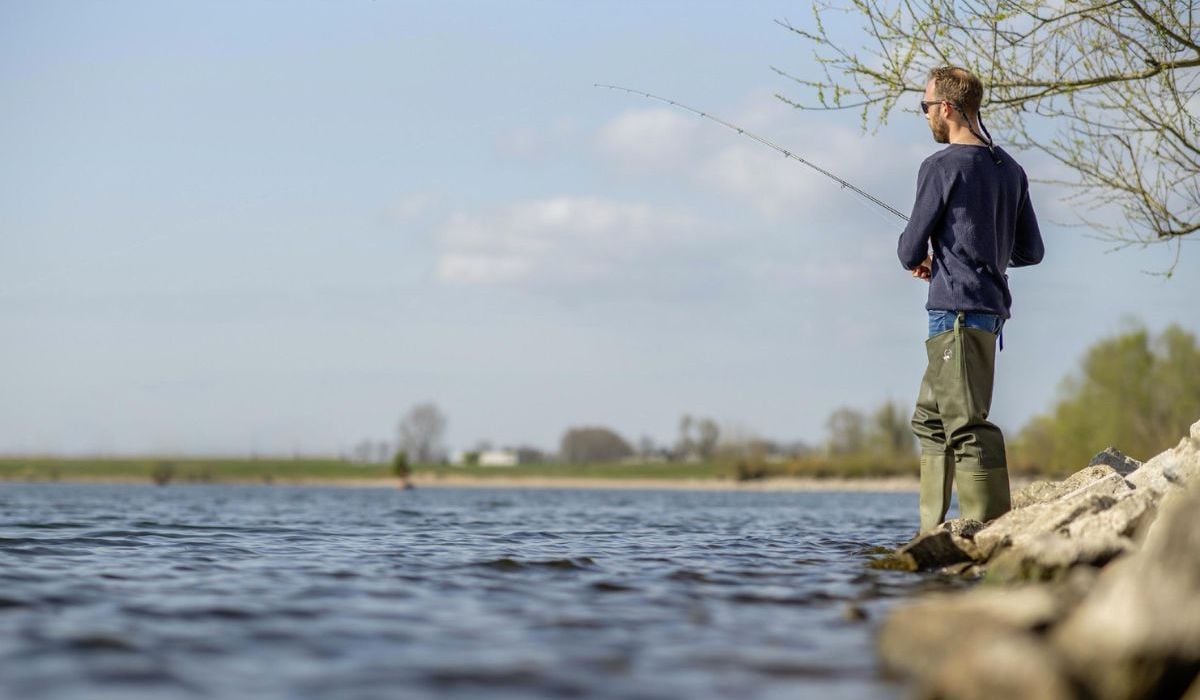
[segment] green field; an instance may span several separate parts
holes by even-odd
[[[0,458],[0,481],[134,481],[173,483],[286,483],[326,481],[331,483],[395,478],[388,464],[354,464],[334,459],[129,458],[9,458]],[[747,480],[776,477],[847,478],[916,475],[915,464],[884,464],[873,461],[843,460],[836,462],[813,458],[779,463],[720,461],[694,463],[604,464],[573,464],[547,463],[505,467],[420,465],[412,469],[413,476],[427,478],[553,478],[694,480],[698,479]]]

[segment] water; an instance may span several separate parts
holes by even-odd
[[[0,698],[238,698],[275,699],[435,697],[458,698],[891,698],[904,690],[878,676],[871,637],[885,608],[920,588],[948,585],[909,574],[867,570],[868,547],[900,543],[912,535],[917,507],[915,494],[437,489],[414,490],[207,486],[4,485],[0,487]],[[851,605],[868,614],[866,621],[852,621]]]

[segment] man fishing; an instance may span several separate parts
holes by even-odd
[[[957,479],[960,516],[986,522],[1010,510],[1010,494],[1004,438],[999,428],[987,420],[991,405],[997,339],[1010,315],[1011,297],[1007,283],[1006,268],[1038,264],[1045,253],[1024,170],[1008,153],[993,144],[979,115],[983,91],[981,80],[963,68],[945,67],[932,70],[920,104],[936,142],[949,145],[924,160],[918,172],[916,200],[908,224],[900,236],[897,249],[900,262],[913,276],[929,282],[927,364],[911,424],[920,444],[920,530],[927,531],[945,520],[953,483]]]

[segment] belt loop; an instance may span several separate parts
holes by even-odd
[[[956,315],[954,328],[957,333],[962,326],[966,326],[966,313],[962,311],[958,311]]]

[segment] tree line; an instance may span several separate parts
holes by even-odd
[[[1063,381],[1056,404],[1047,412],[1033,418],[1010,445],[1011,465],[1018,471],[1051,474],[1069,474],[1083,467],[1095,454],[1110,446],[1143,461],[1174,445],[1200,417],[1200,349],[1195,336],[1174,324],[1155,336],[1141,326],[1096,343],[1085,354],[1078,370]]]
[[[1173,324],[1156,336],[1140,325],[1096,343],[1085,352],[1078,369],[1062,381],[1054,406],[1013,433],[1008,444],[1011,469],[1017,473],[1063,475],[1083,468],[1094,455],[1110,445],[1142,461],[1172,446],[1200,416],[1200,348],[1194,335]],[[875,476],[916,474],[917,446],[910,427],[911,406],[890,399],[867,411],[845,406],[832,411],[825,422],[825,439],[817,445],[771,441],[748,431],[721,427],[714,418],[685,414],[679,420],[677,437],[669,444],[661,444],[644,435],[633,444],[614,429],[594,424],[566,428],[553,455],[525,445],[508,450],[521,455],[521,462],[562,462],[571,464],[693,462],[726,464],[737,478],[750,479],[774,476]],[[450,456],[442,443],[449,420],[434,402],[422,402],[408,410],[398,424],[396,442],[364,440],[353,452],[354,461],[429,465],[448,463]],[[490,443],[479,442],[467,457],[492,449]]]

